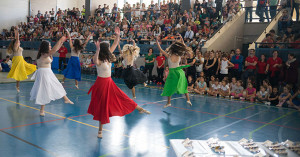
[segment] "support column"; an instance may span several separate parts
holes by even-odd
[[[91,15],[91,8],[92,0],[85,0],[85,21],[87,21],[89,16]]]

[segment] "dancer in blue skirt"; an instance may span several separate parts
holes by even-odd
[[[65,80],[65,78],[71,79],[75,79],[75,85],[77,89],[79,89],[78,85],[78,81],[81,81],[81,70],[79,57],[80,53],[86,46],[88,42],[93,34],[90,34],[87,38],[85,42],[85,43],[81,44],[83,43],[78,39],[75,39],[73,45],[71,37],[69,32],[67,30],[67,34],[69,38],[69,40],[71,51],[71,57],[69,61],[68,62],[67,68],[63,71],[64,77],[62,81],[63,84]]]

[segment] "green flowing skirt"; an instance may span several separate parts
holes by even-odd
[[[163,96],[171,96],[174,94],[183,94],[188,93],[187,86],[188,88],[188,85],[186,77],[184,71],[181,69],[189,67],[191,65],[184,65],[186,66],[182,66],[175,68],[170,68],[169,70],[169,74],[166,80],[163,91],[164,92],[160,95]]]

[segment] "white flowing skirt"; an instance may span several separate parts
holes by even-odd
[[[35,100],[35,104],[44,105],[50,103],[50,102],[61,98],[66,95],[66,91],[64,89],[62,85],[56,77],[52,71],[51,68],[39,68],[34,74],[31,79],[35,79],[35,81],[32,89],[30,93],[30,100]]]

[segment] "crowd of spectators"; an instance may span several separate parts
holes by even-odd
[[[121,39],[125,41],[133,39],[141,44],[145,43],[152,44],[155,36],[159,36],[167,42],[162,43],[168,44],[173,41],[175,37],[179,34],[183,36],[186,42],[196,41],[196,47],[201,46],[212,36],[220,26],[230,20],[241,8],[241,3],[237,0],[228,1],[222,8],[222,1],[218,0],[214,1],[212,0],[204,1],[201,3],[197,0],[191,9],[185,10],[182,9],[182,0],[178,3],[174,0],[167,1],[163,0],[160,4],[151,2],[149,6],[137,3],[132,5],[126,3],[123,8],[118,8],[115,3],[111,10],[107,4],[103,6],[99,5],[94,15],[89,16],[85,22],[85,10],[83,5],[81,10],[77,8],[62,10],[59,8],[56,13],[52,7],[52,10],[43,14],[39,10],[37,15],[28,17],[28,22],[19,23],[20,41],[33,41],[46,40],[55,41],[65,34],[65,29],[69,30],[73,39],[84,39],[88,36],[90,32],[94,33],[93,40],[111,40],[114,38],[113,27],[118,26],[121,28]],[[13,39],[13,34],[14,26],[9,30],[5,29],[1,34],[0,40],[6,40]]]

